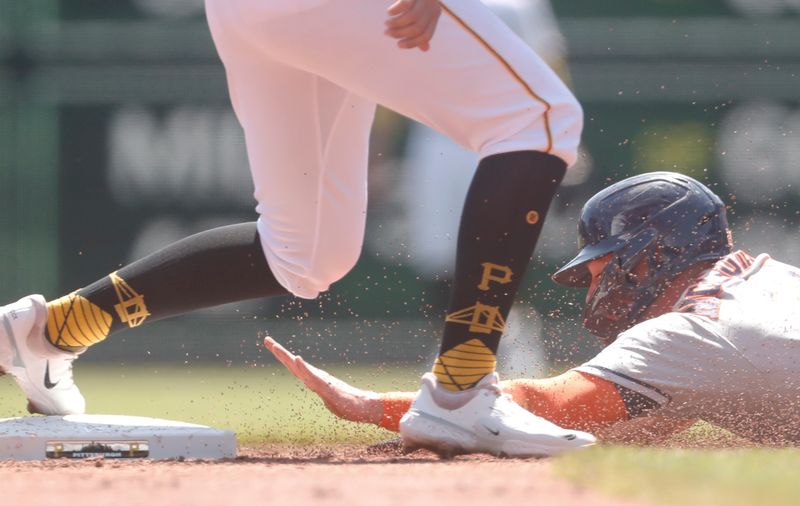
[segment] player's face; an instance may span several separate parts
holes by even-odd
[[[598,286],[601,275],[606,266],[613,256],[613,253],[609,253],[591,261],[586,265],[591,275],[591,281],[586,294],[585,302],[588,303],[596,290]]]

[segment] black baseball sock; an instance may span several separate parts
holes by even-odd
[[[47,304],[48,314],[47,337],[53,344],[60,348],[74,350],[95,344],[121,328],[135,327],[145,322],[199,309],[247,299],[286,294],[286,290],[276,281],[264,257],[255,222],[214,228],[174,243],[101,279],[86,287]]]
[[[560,158],[540,152],[520,151],[489,156],[481,161],[470,187],[462,215],[457,246],[455,278],[439,356],[436,360],[433,371],[442,385],[451,390],[462,390],[473,387],[483,376],[494,371],[496,363],[496,353],[509,311],[535,247],[549,206],[565,173],[566,165]]]

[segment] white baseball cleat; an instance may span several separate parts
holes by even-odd
[[[511,396],[500,392],[497,372],[487,375],[473,388],[460,392],[451,392],[438,385],[436,378],[432,373],[426,373],[422,379],[422,386],[410,409],[400,421],[400,431],[404,444],[409,448],[426,448],[446,457],[467,453],[486,453],[498,456],[517,457],[540,457],[551,456],[593,445],[597,440],[589,433],[565,429],[531,413],[512,400]]]
[[[45,328],[47,320],[46,302],[41,295],[32,295],[21,299],[15,303],[0,307],[0,373],[10,373],[28,398],[28,410],[33,413],[53,415],[83,414],[85,410],[85,400],[73,380],[72,371],[72,363],[77,358],[77,354],[61,350],[51,345],[45,338]]]

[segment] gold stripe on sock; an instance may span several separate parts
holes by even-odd
[[[113,321],[113,317],[108,313],[100,308],[98,305],[90,304],[89,310],[100,327],[102,329],[105,322],[109,317],[109,322]],[[110,322],[109,325],[110,328]]]
[[[547,138],[547,145],[543,152],[550,153],[553,149],[553,134],[551,130],[550,119],[550,112],[553,106],[532,88],[534,87],[527,82],[508,60],[501,55],[499,51],[495,48],[464,20],[456,14],[447,6],[440,2],[443,11],[447,14],[459,25],[465,30],[497,60],[512,77],[527,93],[532,99],[540,104],[544,109],[543,115],[544,127]]]
[[[475,386],[485,375],[494,372],[496,365],[496,356],[480,339],[472,339],[446,351],[437,358],[434,365],[433,372],[440,384],[445,388],[452,391],[466,390]]]
[[[457,367],[463,369],[478,369],[483,370],[488,367],[492,367],[495,362],[495,359],[479,360],[473,360],[458,358],[453,358],[452,356],[448,355],[447,367]]]
[[[70,335],[75,342],[82,346],[87,346],[93,343],[91,335],[88,336],[83,333],[74,311],[75,304],[73,304],[71,313],[66,317],[64,329],[64,335]]]
[[[81,322],[81,326],[89,329],[90,335],[99,335],[106,334],[107,336],[108,331],[103,331],[104,325],[99,325],[92,313],[90,304],[86,299],[80,303],[73,306],[73,310],[76,315],[77,320]]]
[[[47,303],[47,338],[54,345],[61,348],[72,350],[92,345],[105,339],[110,331],[112,320],[112,316],[85,298],[75,294],[71,294]]]

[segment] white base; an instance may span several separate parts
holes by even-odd
[[[0,419],[0,460],[43,460],[55,458],[78,458],[101,457],[107,458],[190,459],[211,459],[232,458],[236,456],[236,441],[234,432],[188,423],[143,417],[110,415],[72,415],[68,416],[34,416]]]

